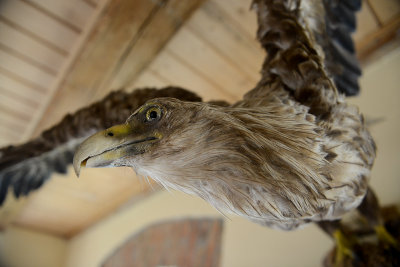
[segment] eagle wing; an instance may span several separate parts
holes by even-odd
[[[359,91],[358,79],[361,74],[359,63],[357,59],[351,34],[356,28],[355,12],[361,8],[361,0],[289,0],[285,1],[271,0],[254,0],[253,7],[257,13],[259,26],[257,36],[267,55],[262,68],[262,78],[257,87],[246,95],[244,99],[265,97],[269,95],[274,87],[284,88],[294,95],[295,99],[318,113],[326,111],[326,107],[331,105],[335,99],[338,91],[346,95],[356,95]],[[269,89],[265,90],[266,85]]]
[[[74,153],[79,144],[87,137],[96,132],[124,122],[132,112],[151,99],[159,97],[173,97],[181,100],[190,101],[201,101],[201,98],[194,93],[184,89],[176,87],[169,87],[158,90],[150,88],[135,90],[131,94],[121,90],[113,92],[100,101],[79,110],[71,115],[66,115],[58,124],[42,133],[39,137],[21,145],[4,147],[0,149],[0,205],[3,203],[11,186],[14,194],[17,198],[22,195],[26,195],[33,190],[38,188],[51,177],[51,173],[66,173],[68,165],[72,163]]]

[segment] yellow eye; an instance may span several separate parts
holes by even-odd
[[[161,114],[161,111],[159,107],[153,107],[149,108],[146,112],[146,120],[148,121],[152,121],[160,118]]]

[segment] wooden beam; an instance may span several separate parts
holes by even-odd
[[[160,0],[156,1],[144,0],[115,0],[107,4],[77,56],[64,77],[53,99],[47,108],[45,115],[36,126],[35,135],[58,121],[67,112],[72,112],[102,97],[111,90],[126,86],[131,83],[137,76],[152,60],[190,15],[204,0],[181,1],[177,0]]]
[[[396,38],[398,34],[400,27],[400,17],[396,17],[386,24],[379,29],[366,36],[360,40],[356,44],[356,49],[358,57],[361,61],[365,61],[370,55],[383,46]]]

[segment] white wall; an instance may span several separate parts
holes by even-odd
[[[12,226],[0,233],[0,266],[5,267],[60,267],[64,266],[66,249],[67,243],[64,239],[41,233],[13,226]]]
[[[99,223],[70,241],[67,254],[67,267],[89,267],[99,266],[102,262],[115,248],[126,240],[132,235],[154,222],[185,217],[223,217],[215,209],[201,199],[178,192],[170,193],[166,191],[162,191],[144,200],[138,204],[127,208]],[[329,239],[313,225],[304,229],[294,232],[282,232],[259,226],[240,218],[232,216],[232,220],[224,219],[224,226],[222,250],[222,266],[232,267],[239,266],[288,266],[296,262],[296,266],[319,266],[323,256],[331,246]],[[287,251],[291,251],[291,257],[287,257]],[[305,247],[305,240],[310,240]]]

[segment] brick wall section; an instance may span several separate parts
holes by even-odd
[[[143,266],[147,267],[158,266],[175,266],[179,267],[194,266],[217,267],[220,262],[220,257],[223,222],[221,219],[180,219],[182,220],[163,222],[150,226],[129,238],[122,246],[116,249],[111,256],[106,259],[102,266],[105,267],[111,267],[134,266],[139,267]]]

